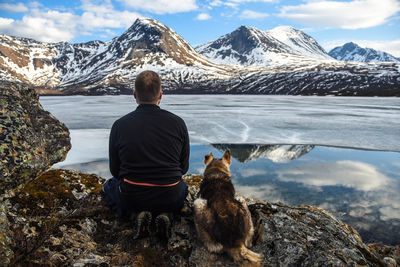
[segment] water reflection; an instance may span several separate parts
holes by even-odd
[[[400,244],[400,178],[399,153],[315,146],[310,147],[302,145],[293,146],[249,145],[238,145],[221,144],[212,146],[218,149],[220,153],[226,149],[231,149],[233,156],[238,160],[233,162],[231,167],[236,190],[250,197],[272,202],[280,201],[292,205],[305,204],[319,206],[329,211],[358,230],[366,242],[383,242],[387,244]]]
[[[298,158],[311,151],[314,147],[314,145],[263,145],[241,144],[213,144],[211,145],[221,151],[225,151],[227,149],[231,149],[231,155],[240,162],[244,163],[256,160],[261,158],[268,159],[276,163],[285,163]]]
[[[307,185],[320,187],[323,186],[341,186],[354,188],[358,190],[366,191],[377,190],[389,184],[390,180],[388,177],[378,171],[376,167],[370,164],[356,161],[344,160],[345,161],[322,162],[309,162],[302,164],[296,164],[295,166],[282,170],[277,171],[278,179],[285,182],[295,182]]]
[[[202,173],[204,169],[203,159],[205,154],[211,152],[217,157],[221,157],[225,149],[230,149],[234,158],[231,165],[232,179],[238,192],[250,197],[271,202],[281,202],[291,205],[305,204],[318,206],[330,212],[356,229],[366,242],[382,242],[386,244],[400,244],[400,153],[396,152],[370,151],[306,145],[243,145],[215,144],[211,146],[199,145],[191,145],[190,169],[187,173]],[[70,168],[99,174],[103,177],[109,177],[108,160],[104,159],[96,162],[66,166],[63,168]]]

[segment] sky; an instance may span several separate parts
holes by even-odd
[[[122,34],[138,18],[144,17],[156,19],[174,30],[194,47],[213,40],[233,31],[242,25],[255,27],[261,30],[268,30],[279,26],[288,25],[303,31],[313,37],[326,51],[350,41],[354,42],[363,47],[369,47],[390,53],[395,56],[400,57],[400,0],[337,0],[333,1],[309,0],[151,0],[40,0],[34,1],[0,0],[0,34],[32,38],[39,41],[50,42],[66,41],[76,43],[98,40],[107,41]]]

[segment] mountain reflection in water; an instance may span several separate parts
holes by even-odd
[[[393,245],[400,243],[400,153],[394,152],[363,150],[307,145],[270,145],[230,144],[214,144],[209,146],[203,145],[191,145],[190,168],[188,173],[202,173],[204,169],[203,157],[211,151],[215,157],[221,157],[225,149],[230,149],[233,157],[231,168],[233,182],[237,191],[249,197],[270,202],[283,202],[290,205],[299,205],[303,204],[318,206],[330,212],[357,230],[366,242],[380,242]],[[64,166],[62,168],[71,168],[83,171],[97,173],[104,177],[109,177],[107,160]]]
[[[221,151],[225,151],[227,149],[231,150],[231,155],[239,161],[239,162],[244,163],[262,158],[269,159],[274,162],[278,163],[282,163],[287,162],[291,160],[296,159],[311,151],[314,147],[314,145],[263,145],[241,144],[213,144],[211,145]]]

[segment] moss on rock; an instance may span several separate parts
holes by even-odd
[[[0,196],[17,187],[35,178],[37,174],[46,170],[53,164],[64,159],[71,146],[68,128],[48,112],[43,109],[38,100],[39,98],[34,89],[21,84],[8,82],[0,82],[0,159]]]

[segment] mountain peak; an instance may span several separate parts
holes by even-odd
[[[343,48],[347,50],[351,50],[357,48],[361,48],[360,46],[352,42],[347,42],[349,43],[345,43],[343,46]]]
[[[332,59],[326,52],[317,42],[317,41],[307,34],[300,30],[296,29],[291,26],[279,26],[265,32],[283,43],[289,46],[292,50],[294,54],[302,55],[322,59]]]
[[[341,46],[336,47],[329,52],[329,55],[338,60],[346,61],[369,62],[399,62],[400,60],[392,55],[385,52],[376,50],[371,48],[362,48],[357,44],[352,42],[348,42]]]
[[[278,31],[294,32],[296,32],[300,31],[291,26],[285,25],[281,25],[283,26],[278,26],[270,30],[271,31],[275,30]]]

